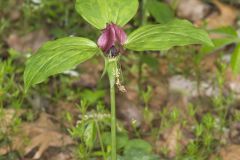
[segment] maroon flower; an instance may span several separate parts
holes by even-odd
[[[118,47],[122,48],[123,44],[126,42],[127,38],[127,36],[123,29],[122,29],[115,24],[111,23],[112,24],[108,24],[106,28],[104,29],[102,34],[99,38],[98,41],[98,45],[102,50],[105,53],[109,54],[109,52],[115,52],[112,54],[119,54],[116,52],[120,52],[121,48],[120,50]]]

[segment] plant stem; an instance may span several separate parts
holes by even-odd
[[[139,18],[140,16],[140,25],[138,26],[143,26],[146,22],[147,21],[146,14],[146,0],[141,0],[139,5],[140,7],[140,11],[139,16],[140,14]]]
[[[109,79],[110,87],[110,92],[111,110],[111,140],[112,146],[111,150],[112,154],[111,160],[117,160],[116,143],[116,112],[115,95],[115,90],[116,76],[117,76],[119,71],[118,70],[118,57],[116,58],[106,59],[106,64]]]
[[[112,141],[111,139],[112,146],[111,150],[112,154],[112,159],[110,160],[117,160],[116,147],[116,112],[115,97],[115,86],[113,85],[114,86],[110,86],[110,90],[111,104],[111,137]]]
[[[100,127],[97,120],[95,120],[95,122],[98,134],[100,144],[103,156],[104,160],[107,160],[107,157],[105,152],[103,143],[101,134]]]
[[[144,25],[145,24],[147,20],[146,17],[146,7],[145,9],[146,0],[140,0],[140,5],[139,3],[140,9],[139,16],[140,20],[139,27]],[[140,97],[141,90],[142,78],[142,65],[143,67],[142,57],[144,52],[140,52],[139,60],[138,65],[138,81],[139,97]]]

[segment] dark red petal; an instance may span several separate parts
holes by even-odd
[[[114,24],[108,24],[106,28],[107,29],[104,29],[102,34],[99,38],[98,41],[98,45],[105,53],[108,52],[109,52],[110,48],[116,45],[122,45],[126,42],[127,38],[127,36],[123,29]]]
[[[127,36],[123,29],[114,24],[112,24],[113,29],[114,27],[116,39],[122,46],[126,41],[127,39]]]
[[[116,40],[115,31],[113,27],[110,26],[112,25],[108,25],[106,29],[105,29],[100,37],[99,36],[98,43],[97,41],[99,47],[105,52],[109,50],[114,44]]]

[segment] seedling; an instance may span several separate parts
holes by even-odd
[[[152,51],[167,50],[175,46],[182,46],[192,44],[205,44],[211,46],[213,45],[207,34],[204,30],[196,28],[189,22],[185,20],[173,20],[166,24],[162,25],[147,25],[139,28],[128,35],[124,31],[122,27],[126,24],[133,18],[137,11],[139,3],[138,0],[76,0],[76,9],[79,14],[94,27],[102,31],[96,45],[96,43],[86,38],[78,37],[68,37],[49,42],[45,44],[32,56],[28,60],[24,74],[25,88],[26,91],[33,85],[40,83],[47,79],[48,77],[65,71],[73,68],[77,65],[100,54],[105,60],[105,70],[108,74],[110,85],[111,109],[111,130],[112,146],[111,150],[112,154],[112,160],[117,160],[116,147],[116,133],[115,98],[115,83],[119,88],[120,90],[125,91],[125,88],[121,84],[119,79],[120,69],[118,66],[118,62],[122,53],[128,50],[139,51]]]

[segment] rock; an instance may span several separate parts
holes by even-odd
[[[182,18],[188,19],[194,22],[199,21],[206,17],[209,13],[211,8],[211,6],[206,3],[205,3],[200,0],[179,0],[176,11],[177,11],[177,15]],[[173,1],[174,0],[167,0],[169,3]]]
[[[180,76],[174,76],[169,79],[170,90],[175,91],[181,92],[182,93],[189,99],[199,96],[199,90],[201,95],[211,96],[215,96],[219,94],[218,88],[215,88],[211,83],[206,81],[201,83],[198,90],[198,84],[196,80],[191,80],[179,75]]]

